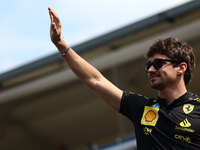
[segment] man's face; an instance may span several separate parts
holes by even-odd
[[[158,90],[162,90],[175,84],[175,82],[177,78],[177,68],[173,66],[172,62],[166,61],[162,61],[160,66],[162,67],[156,70],[152,64],[148,70],[147,69],[149,80],[150,78],[151,87]],[[157,59],[166,59],[171,60],[170,58],[165,55],[160,54],[156,53],[152,56],[154,57],[150,57],[148,61],[152,63],[153,62]]]

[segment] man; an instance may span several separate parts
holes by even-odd
[[[190,46],[186,43],[180,41],[174,38],[160,39],[152,45],[147,53],[148,63],[144,65],[147,72],[151,83],[151,87],[158,90],[158,99],[149,99],[143,96],[121,90],[110,82],[96,69],[88,63],[77,54],[65,43],[61,37],[61,24],[58,15],[49,7],[49,11],[51,22],[51,28],[50,33],[51,39],[73,72],[90,88],[97,93],[97,95],[112,107],[112,108],[126,116],[134,123],[137,141],[137,148],[141,150],[160,149],[181,149],[179,150],[188,149],[200,149],[200,97],[186,90],[186,86],[191,79],[193,70],[195,66],[195,57]]]

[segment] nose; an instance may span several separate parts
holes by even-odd
[[[149,69],[148,68],[147,72],[155,72],[156,70],[153,66],[152,64]]]

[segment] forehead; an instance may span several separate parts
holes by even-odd
[[[150,58],[147,60],[152,62],[156,59],[171,59],[167,56],[162,54],[156,53],[155,54],[154,53],[152,57],[148,57]]]

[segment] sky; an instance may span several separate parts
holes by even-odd
[[[62,36],[67,44],[71,47],[110,32],[159,13],[188,2],[192,0],[165,0],[167,1],[159,0],[5,0],[1,2],[0,9],[1,16],[0,23],[0,74],[1,74],[24,65],[46,57],[52,54],[58,53],[59,54],[55,46],[51,43],[49,29],[50,31],[50,20],[48,12],[48,7],[51,7],[59,15],[62,25]]]

